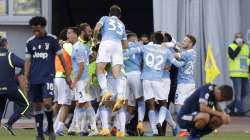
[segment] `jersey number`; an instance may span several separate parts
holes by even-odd
[[[163,62],[163,56],[159,55],[156,56],[151,53],[148,53],[145,58],[146,59],[145,63],[146,61],[146,65],[156,70],[161,70],[161,66]]]
[[[54,90],[54,84],[52,83],[46,83],[47,85],[47,90],[52,91]]]
[[[120,23],[112,19],[109,19],[109,23],[107,23],[111,26],[107,29],[111,31],[116,31],[117,34],[122,35],[123,33],[123,25]]]
[[[188,75],[193,75],[194,71],[194,63],[191,61],[189,61],[184,68],[184,70],[185,68],[184,73]]]

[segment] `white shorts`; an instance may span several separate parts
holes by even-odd
[[[164,100],[168,101],[168,97],[170,89],[170,79],[169,79],[163,78],[165,79],[157,80],[143,80],[143,87],[144,99],[145,101],[153,98],[156,100]]]
[[[136,100],[137,99],[141,97],[143,97],[142,82],[141,77],[141,73],[136,71],[134,72],[132,72],[126,73],[127,79],[127,90],[128,100],[128,104],[131,106],[135,106]]]
[[[65,105],[71,105],[72,99],[72,94],[70,89],[66,82],[67,81],[63,78],[56,78],[54,79],[55,89],[55,93],[57,94],[57,98],[56,96],[58,104]]]
[[[107,63],[111,62],[112,64],[112,66],[119,64],[122,65],[123,63],[123,55],[122,46],[121,42],[109,40],[104,40],[106,41],[102,41],[100,44],[97,57],[96,62],[97,63],[105,62]]]
[[[75,92],[75,99],[79,102],[77,103],[82,103],[89,102],[93,100],[93,98],[90,93],[87,92],[86,88],[88,81],[89,80],[81,80],[77,82],[76,87],[74,90]]]
[[[90,92],[93,98],[94,99],[96,99],[99,103],[100,100],[101,88],[98,86],[90,86]]]
[[[125,81],[123,81],[124,86],[123,84],[122,89],[123,91],[121,95],[117,93],[116,84],[116,80],[112,78],[107,78],[108,90],[112,93],[113,97],[112,95],[112,101],[114,101],[118,98],[122,98],[127,99],[128,97],[126,90],[127,82],[126,78],[124,77],[121,79]]]
[[[184,105],[184,101],[191,95],[192,95],[192,94],[195,90],[195,84],[178,84],[177,87],[175,98],[175,104],[182,105]]]

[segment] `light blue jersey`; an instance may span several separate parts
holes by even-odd
[[[125,27],[123,23],[115,16],[105,16],[101,18],[98,23],[102,25],[101,33],[102,35],[102,41],[109,40],[119,41],[123,40],[127,40],[127,37]]]
[[[82,62],[84,63],[84,70],[82,76],[81,75],[81,80],[85,80],[88,79],[88,69],[89,59],[87,50],[87,46],[86,46],[79,42],[78,42],[73,45],[72,56],[71,54],[72,59],[73,73],[73,77],[76,78],[79,69],[78,68],[78,64]]]
[[[180,61],[177,61],[174,57],[174,56],[170,51],[169,49],[162,47],[160,46],[162,45],[154,44],[149,44],[151,45],[146,45],[135,49],[133,48],[127,50],[124,54],[124,56],[129,56],[136,53],[142,53],[143,55],[143,61],[144,63],[142,72],[141,79],[146,80],[158,80],[162,78],[164,78],[164,68],[168,61],[172,64],[177,65],[175,66],[179,67],[184,65],[184,62]]]
[[[134,54],[130,56],[124,58],[124,65],[125,71],[126,73],[134,71],[139,71],[139,72],[141,71],[142,55],[141,53],[137,53],[135,54]],[[134,48],[135,49],[140,47],[141,45],[141,44],[133,42],[129,42],[128,47],[128,48],[132,49],[130,48]]]
[[[196,58],[196,53],[194,49],[190,49],[190,50],[183,51],[181,54],[181,58],[180,59],[185,62],[184,66],[183,66],[179,68],[178,79],[178,84],[185,83],[195,83],[194,76],[194,69]]]

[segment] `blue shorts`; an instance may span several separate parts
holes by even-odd
[[[194,121],[193,121],[197,114],[198,114],[197,112],[189,113],[191,114],[182,113],[181,110],[179,114],[178,112],[177,118],[177,122],[180,127],[180,128],[185,129],[189,130],[188,131],[192,129],[193,127],[194,129]]]
[[[30,84],[29,93],[29,99],[33,102],[43,102],[43,99],[46,98],[52,98],[53,100],[54,96],[54,83],[52,82],[45,82],[47,83],[35,84]]]

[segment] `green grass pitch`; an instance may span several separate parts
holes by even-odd
[[[167,136],[168,137],[126,137],[122,138],[110,137],[89,137],[71,136],[67,136],[63,137],[58,137],[57,140],[84,140],[82,139],[91,140],[176,140],[176,139],[180,140],[184,140],[184,139]],[[15,130],[17,136],[12,136],[7,132],[3,129],[0,129],[0,140],[35,140],[35,131],[33,130],[29,130],[19,129]],[[204,140],[250,140],[250,134],[244,133],[221,133],[217,134],[212,134],[201,139]],[[48,139],[47,137],[44,139]]]

